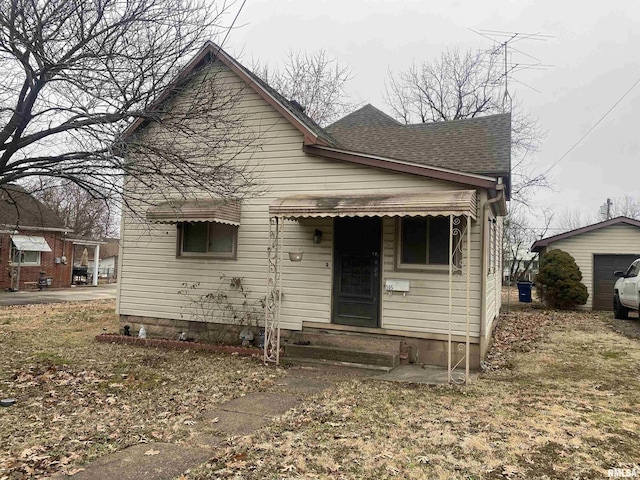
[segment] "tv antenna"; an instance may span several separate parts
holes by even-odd
[[[513,77],[515,73],[525,70],[545,70],[554,65],[543,64],[540,59],[521,50],[513,46],[515,43],[526,40],[535,41],[546,41],[554,36],[537,33],[513,32],[509,31],[481,29],[477,30],[469,28],[469,30],[493,42],[493,47],[486,52],[492,55],[501,55],[503,66],[503,73],[497,81],[504,79],[503,109],[510,112],[512,105],[512,98],[509,92],[509,81],[512,80],[529,88],[539,93],[539,90]],[[518,62],[514,62],[512,56],[514,53],[525,60]]]

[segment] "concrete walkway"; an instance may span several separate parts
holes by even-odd
[[[299,365],[286,370],[286,375],[266,391],[253,393],[237,398],[217,406],[196,419],[188,445],[182,444],[150,443],[136,445],[98,459],[85,466],[71,477],[59,475],[53,479],[72,478],[76,480],[161,480],[177,478],[188,469],[198,466],[211,458],[214,449],[232,437],[247,436],[303,402],[307,398],[323,391],[338,382],[358,378],[373,378],[383,380],[417,383],[446,383],[446,370],[438,367],[404,366],[382,375],[377,371],[349,368],[332,365],[305,366]]]
[[[234,436],[245,436],[270,423],[274,418],[299,405],[305,398],[318,393],[338,382],[354,378],[369,377],[378,373],[371,371],[332,366],[297,366],[286,370],[286,376],[280,379],[267,392],[257,392],[240,397],[220,405],[198,418],[193,428],[193,435],[188,445],[179,444],[151,443],[136,445],[98,459],[84,466],[82,470],[71,476],[56,475],[54,479],[70,478],[77,480],[164,480],[178,477],[186,470],[197,466],[212,458],[213,449]]]
[[[0,306],[19,305],[53,303],[57,303],[106,299],[115,299],[117,286],[116,283],[96,286],[85,286],[72,288],[58,289],[30,290],[15,292],[0,292]]]

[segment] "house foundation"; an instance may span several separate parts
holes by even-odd
[[[384,354],[389,357],[389,366],[412,363],[447,367],[448,363],[448,342],[446,338],[418,338],[407,332],[407,336],[381,329],[376,332],[362,331],[345,330],[342,326],[336,329],[328,328],[306,327],[301,331],[297,331],[282,329],[280,333],[281,342],[285,352],[285,358],[293,356],[301,360],[305,356],[311,359],[355,363],[366,363],[366,354],[377,358]],[[234,345],[241,344],[240,334],[245,325],[215,323],[180,319],[167,319],[126,315],[120,315],[120,332],[128,324],[132,336],[137,336],[140,327],[144,325],[148,338],[177,339],[183,333],[186,338],[204,342]],[[465,354],[465,341],[457,338],[452,343],[452,363],[464,362]],[[474,339],[470,345],[470,368],[476,370],[480,368],[480,344]],[[253,331],[256,345],[258,338],[258,327],[250,327]]]

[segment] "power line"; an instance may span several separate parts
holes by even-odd
[[[555,167],[568,155],[601,123],[617,106],[640,82],[640,78],[638,78],[630,88],[607,110],[587,132],[576,142],[568,150],[545,171],[545,174],[549,173]]]
[[[244,6],[245,6],[246,0],[243,0],[243,2],[237,12],[229,28],[228,29],[226,34],[221,43],[219,44],[217,55],[222,47],[226,41],[238,18]]]

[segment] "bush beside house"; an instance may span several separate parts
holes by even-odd
[[[587,302],[588,296],[587,288],[582,282],[582,274],[573,257],[563,250],[554,249],[542,254],[539,273],[536,277],[536,283],[539,294],[547,306],[563,310],[573,309],[578,305],[583,305]]]

